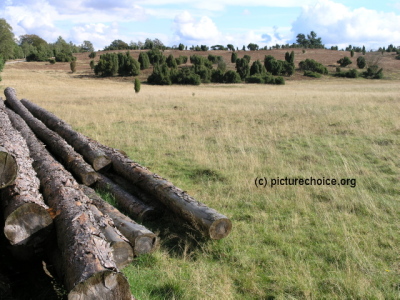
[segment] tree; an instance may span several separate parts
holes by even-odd
[[[337,63],[339,63],[341,67],[345,67],[351,64],[352,64],[352,62],[349,57],[345,56],[345,57],[338,60]]]
[[[14,35],[12,32],[12,27],[7,23],[5,19],[0,19],[0,56],[2,56],[4,60],[9,60],[7,59],[13,58],[14,52],[15,43],[14,39]]]
[[[34,34],[25,34],[27,35],[22,35],[19,37],[19,41],[20,45],[27,44],[31,45],[35,47],[38,47],[42,45],[47,45],[48,43],[44,40],[38,36]]]
[[[354,58],[354,50],[353,48],[350,52],[352,58],[353,56]]]
[[[93,52],[94,50],[93,44],[89,41],[86,41],[86,39],[80,47],[81,48],[81,52]]]
[[[146,69],[150,67],[150,61],[148,56],[146,52],[140,52],[138,60],[140,64],[140,69],[142,70]]]
[[[255,61],[254,61],[250,68],[250,76],[257,74],[265,74],[266,72],[264,65],[258,60],[257,60]]]
[[[92,51],[94,52],[92,52],[89,54],[89,58],[90,58],[94,59],[96,56],[96,52]]]
[[[357,64],[358,68],[363,69],[366,65],[366,61],[364,56],[359,56],[357,59]]]
[[[135,78],[134,83],[134,87],[135,93],[139,93],[141,86],[140,80],[137,78]]]
[[[105,47],[104,50],[104,51],[115,50],[127,50],[129,49],[129,45],[125,42],[121,40],[114,40],[110,45]]]
[[[236,61],[238,57],[236,52],[232,52],[231,57],[231,63],[236,63]]]
[[[185,47],[181,42],[178,47],[178,49],[182,51],[183,49],[184,51]]]
[[[228,44],[227,46],[228,50],[233,51],[235,51],[235,47],[231,44]]]
[[[175,59],[172,54],[171,54],[167,57],[166,62],[168,66],[168,67],[173,68],[177,68],[177,63]]]
[[[242,80],[249,76],[250,72],[249,62],[247,59],[243,58],[239,59],[237,59],[236,64],[236,68],[237,72],[240,76]]]
[[[251,51],[255,51],[259,49],[259,46],[258,45],[253,43],[249,43],[247,47],[247,49],[249,49]]]
[[[300,33],[300,34],[297,35],[296,40],[297,44],[298,44],[305,48],[324,48],[324,46],[322,43],[321,38],[317,38],[317,34],[313,31],[312,30],[308,36],[307,34],[307,39],[305,35]]]

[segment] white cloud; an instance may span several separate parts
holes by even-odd
[[[307,34],[311,31],[315,31],[326,46],[335,45],[342,47],[349,45],[358,46],[364,45],[368,48],[376,49],[381,46],[386,46],[391,43],[398,46],[400,43],[400,28],[393,24],[400,24],[400,16],[393,13],[378,12],[374,10],[367,9],[362,7],[352,10],[344,5],[328,0],[320,0],[317,4],[305,6],[297,19],[292,25],[292,30],[295,35],[299,33]]]
[[[244,9],[242,13],[242,15],[251,15],[251,13],[248,9]]]
[[[314,3],[317,1],[315,0],[305,0],[301,1],[295,0],[283,0],[279,1],[273,0],[249,0],[245,1],[241,0],[217,0],[211,1],[207,0],[201,2],[207,2],[209,10],[214,10],[213,6],[221,7],[232,6],[250,6],[273,7],[299,7],[303,5]],[[188,5],[198,6],[199,2],[194,1],[190,0],[138,0],[136,3],[144,5],[179,5],[183,4]]]
[[[216,43],[220,43],[221,34],[213,21],[209,17],[205,16],[202,17],[198,20],[193,17],[189,12],[185,11],[176,16],[174,20],[174,27],[175,35],[182,41],[187,43],[204,44],[210,45]]]

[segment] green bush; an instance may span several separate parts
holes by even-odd
[[[148,78],[147,81],[149,84],[164,85],[172,85],[171,74],[170,70],[165,62],[164,64],[158,64],[154,65],[153,72]]]
[[[150,63],[153,65],[157,64],[161,65],[166,61],[166,57],[163,54],[158,48],[155,48],[147,52],[147,54],[149,58]]]
[[[95,64],[94,60],[91,60],[90,63],[90,68],[93,70],[95,66]]]
[[[56,63],[55,59],[49,59],[49,63],[51,64],[55,64]]]
[[[316,72],[308,71],[304,71],[304,74],[302,75],[315,78],[320,78],[321,76],[321,74]]]
[[[212,70],[211,78],[211,82],[216,83],[224,83],[224,78],[225,72],[223,70],[217,69],[216,70]]]
[[[140,80],[137,78],[135,78],[134,83],[134,87],[135,93],[139,93],[141,86]]]
[[[194,73],[191,67],[184,67],[177,70],[176,69],[174,73],[172,76],[172,81],[174,84],[191,85],[198,85],[201,83],[201,79],[199,75]]]
[[[357,59],[357,64],[358,68],[363,69],[366,65],[366,61],[364,56],[359,56]]]
[[[279,76],[278,76],[276,77],[275,78],[275,84],[280,85],[284,85],[285,83],[285,79],[283,77]]]
[[[96,52],[92,51],[94,52],[92,52],[89,54],[89,58],[94,59],[96,56]]]
[[[60,52],[58,52],[55,56],[55,60],[58,62],[71,62],[75,60],[74,56],[73,56],[72,52],[68,52],[62,51]]]
[[[352,69],[350,70],[349,70],[345,72],[338,72],[334,74],[335,77],[339,77],[354,78],[358,78],[359,76],[359,74],[357,70],[356,69]]]
[[[337,63],[339,63],[341,67],[345,67],[351,64],[352,64],[352,62],[349,57],[345,56],[345,57],[338,60]]]
[[[250,71],[249,62],[246,58],[240,58],[242,59],[237,59],[236,64],[236,68],[237,72],[240,76],[242,80],[243,80],[250,75]]]
[[[327,68],[320,63],[312,59],[307,59],[305,60],[300,62],[299,64],[299,68],[304,71],[309,71],[316,72],[322,74],[328,74],[328,72]]]
[[[232,52],[231,57],[231,63],[236,63],[236,61],[238,57],[236,52]]]
[[[240,83],[241,81],[240,75],[236,72],[232,70],[228,70],[224,75],[224,82],[227,83]]]
[[[363,72],[362,75],[364,78],[371,79],[382,79],[383,77],[383,70],[381,67],[379,70],[379,67],[375,65],[372,66],[367,68],[367,71]]]
[[[168,66],[168,67],[173,68],[177,68],[177,63],[175,59],[172,54],[171,54],[167,57],[166,62]]]
[[[0,55],[0,72],[2,72],[4,68],[5,62],[4,58]]]
[[[121,76],[136,76],[140,74],[140,63],[130,55],[129,51],[124,54],[123,53],[119,53],[117,54],[118,58],[118,74]]]
[[[245,81],[247,83],[254,83],[256,84],[265,83],[265,79],[263,78],[261,74],[255,74],[253,75],[252,75],[246,78]]]
[[[150,67],[150,62],[148,54],[145,52],[140,52],[138,59],[138,61],[140,64],[140,69],[142,70],[146,69]]]

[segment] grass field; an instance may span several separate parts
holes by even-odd
[[[6,66],[1,84],[3,89],[8,86],[14,87],[19,97],[31,100],[58,115],[79,131],[110,146],[122,149],[133,159],[173,182],[194,197],[230,217],[233,223],[232,233],[221,241],[205,241],[190,234],[184,235],[167,222],[145,224],[162,236],[160,248],[153,254],[139,258],[123,270],[130,282],[133,294],[139,299],[400,299],[400,97],[398,80],[352,80],[326,78],[321,80],[290,81],[284,86],[258,85],[143,86],[139,94],[134,93],[132,82],[103,79],[81,78],[65,71],[25,69],[21,65],[17,68]],[[354,179],[357,185],[326,186],[295,186],[255,187],[256,177],[275,178],[321,178]]]

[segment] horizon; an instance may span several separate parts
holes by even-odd
[[[262,47],[295,43],[297,34],[308,34],[312,31],[316,32],[326,47],[337,46],[341,50],[350,45],[360,47],[365,46],[368,51],[391,45],[400,46],[400,30],[392,25],[400,24],[400,1],[388,0],[379,3],[375,1],[323,0],[307,0],[303,1],[285,0],[276,3],[272,1],[250,0],[243,4],[237,1],[218,0],[195,3],[185,0],[166,1],[162,0],[134,1],[123,0],[116,3],[109,0],[94,1],[90,0],[79,0],[72,4],[68,0],[40,1],[24,0],[6,0],[0,7],[1,16],[12,26],[15,37],[27,34],[36,34],[49,43],[54,43],[59,36],[68,41],[80,46],[85,40],[91,42],[96,50],[102,50],[114,40],[121,40],[127,43],[158,39],[166,46],[173,47],[181,43],[189,47],[199,45],[223,45],[232,44],[240,49],[252,42]]]

